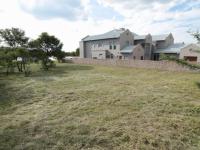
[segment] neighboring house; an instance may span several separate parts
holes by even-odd
[[[138,35],[134,33],[127,29],[122,28],[120,29],[116,29],[103,34],[91,36],[87,36],[81,40],[80,45],[80,57],[82,58],[105,59],[129,59],[152,60],[160,60],[160,54],[164,54],[177,57],[184,58],[188,60],[195,60],[199,61],[199,57],[198,53],[195,53],[197,58],[192,58],[194,53],[190,52],[191,54],[185,55],[184,50],[180,56],[181,51],[185,46],[186,48],[186,44],[182,43],[174,43],[174,38],[172,34],[154,35],[149,34],[145,35]]]
[[[184,59],[188,61],[200,63],[200,44],[190,44],[186,46],[180,50],[180,59]]]
[[[160,55],[163,54],[170,56],[175,56],[173,57],[179,58],[180,50],[186,46],[186,44],[182,43],[177,43],[173,44],[169,46],[166,48],[155,49],[154,52],[154,56],[153,60],[158,60],[160,59]]]

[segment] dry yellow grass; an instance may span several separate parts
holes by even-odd
[[[124,149],[132,150],[135,149],[176,149],[185,150],[192,149],[196,150],[200,149],[200,75],[196,73],[181,73],[162,71],[140,69],[128,68],[115,68],[99,66],[90,66],[67,64],[58,64],[57,67],[47,72],[41,72],[35,64],[31,77],[26,78],[21,75],[0,76],[0,149],[4,150],[11,149],[67,149],[65,150],[88,149],[97,150]]]

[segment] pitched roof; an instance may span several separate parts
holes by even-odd
[[[187,44],[184,48],[191,46],[194,46],[198,48],[191,48],[190,50],[194,52],[198,52],[199,54],[200,50],[200,44],[198,43],[190,43],[192,44]]]
[[[146,36],[148,35],[136,35],[134,38],[134,40],[142,40],[146,39]]]
[[[131,32],[133,36],[137,36],[139,35],[133,32]]]
[[[189,43],[191,44],[187,44],[187,46],[193,45],[197,47],[200,47],[200,44],[198,43]]]
[[[121,33],[125,32],[125,30],[123,29],[116,29],[112,30],[103,34],[91,36],[88,36],[81,40],[86,41],[92,41],[97,40],[108,39],[112,39],[119,38]]]
[[[127,46],[120,51],[122,53],[132,53],[133,51],[138,45],[129,45],[131,46]]]
[[[158,49],[153,53],[164,53],[162,54],[167,53],[165,54],[169,53],[172,53],[179,54],[181,49],[187,46],[186,44],[182,43],[176,43],[164,49]]]
[[[170,34],[164,34],[162,35],[152,35],[152,41],[162,41],[166,39],[169,35]]]

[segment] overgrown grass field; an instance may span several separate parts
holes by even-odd
[[[70,150],[134,150],[142,149],[147,150],[155,149],[172,150],[200,150],[200,74],[196,73],[183,73],[141,69],[97,66],[92,66],[69,64],[59,64],[54,68],[47,72],[41,71],[37,65],[32,66],[33,70],[30,77],[25,77],[21,74],[7,76],[0,74],[0,150],[17,150],[30,149],[35,150],[39,149]]]

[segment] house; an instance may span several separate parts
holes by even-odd
[[[200,44],[190,44],[184,47],[180,50],[180,59],[182,59],[192,62],[196,63],[200,63]]]
[[[134,37],[130,31],[125,29],[116,29],[114,30],[113,30],[103,34],[92,36],[88,36],[82,39],[80,43],[80,57],[83,58],[103,59],[108,59],[106,58],[113,59],[117,59],[115,58],[121,59],[125,58],[121,52],[121,50],[132,45],[133,47]]]
[[[158,60],[160,59],[160,55],[163,54],[170,56],[175,56],[173,57],[179,58],[180,52],[180,50],[186,46],[186,44],[184,43],[176,43],[172,44],[165,48],[159,48],[154,50],[154,56],[153,60]]]
[[[185,58],[189,60],[195,60],[199,61],[199,56],[198,54],[194,52],[185,50],[184,47],[189,50],[191,46],[195,48],[194,44],[189,47],[187,47],[186,48],[186,44],[182,43],[174,43],[174,38],[172,34],[172,33],[160,35],[153,35],[149,34],[145,35],[139,35],[135,33],[134,33],[127,29],[122,28],[120,29],[115,29],[110,31],[103,34],[91,36],[87,36],[80,41],[80,57],[82,58],[105,59],[128,59],[151,60],[160,60],[160,54],[164,54],[177,57]],[[196,54],[195,58],[193,58],[194,53]]]

